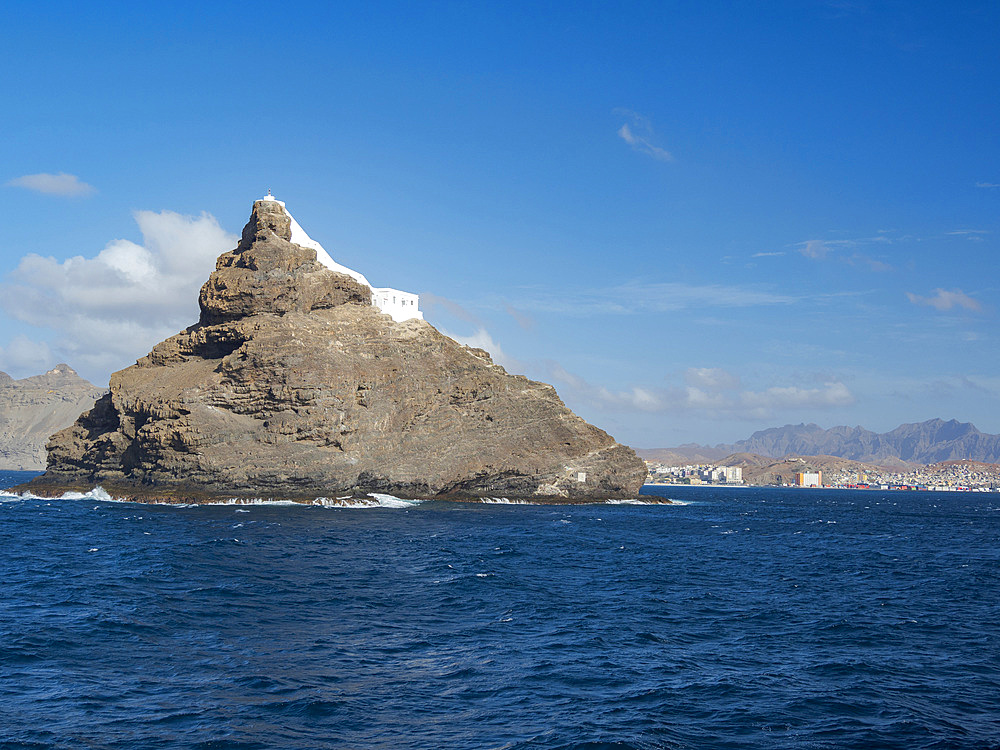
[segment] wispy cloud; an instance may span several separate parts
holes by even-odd
[[[459,343],[473,348],[482,349],[489,353],[493,362],[505,368],[508,372],[517,373],[523,373],[527,368],[525,364],[519,360],[508,355],[501,346],[484,327],[478,327],[472,335],[464,336],[456,335],[441,328],[441,333]]]
[[[634,150],[660,161],[669,162],[674,160],[673,154],[655,143],[655,134],[649,119],[633,111],[625,109],[615,109],[614,113],[627,117],[630,121],[623,124],[616,133],[623,140]]]
[[[755,253],[751,255],[752,258],[773,257],[779,257],[787,254],[783,251],[773,251],[771,252],[761,252]]]
[[[845,260],[850,264],[856,266],[864,266],[873,271],[884,272],[894,270],[892,265],[860,253],[855,253]]]
[[[752,416],[766,417],[776,411],[797,408],[833,407],[846,406],[854,403],[855,399],[853,395],[844,383],[837,381],[825,383],[817,388],[805,388],[794,386],[777,386],[768,388],[762,391],[747,391],[740,394],[740,403],[749,410]]]
[[[673,282],[655,283],[634,282],[611,287],[576,291],[555,296],[545,289],[529,290],[515,301],[517,308],[524,311],[555,313],[577,316],[604,315],[625,315],[677,311],[686,309],[739,308],[793,304],[801,298],[756,288],[722,284],[690,285]]]
[[[874,271],[888,271],[893,270],[893,266],[883,261],[861,252],[856,251],[847,256],[843,251],[849,251],[864,246],[893,244],[896,240],[885,233],[881,232],[875,236],[853,239],[825,240],[814,239],[796,243],[792,245],[803,256],[817,261],[836,256],[837,260],[855,266],[862,266]]]
[[[534,329],[536,322],[531,316],[523,312],[508,304],[504,308],[506,313],[512,317],[523,330],[530,330]]]
[[[805,257],[813,259],[821,259],[826,257],[831,250],[831,248],[828,243],[821,240],[810,240],[796,244],[799,251]]]
[[[775,385],[759,390],[743,389],[738,376],[720,368],[690,368],[684,373],[685,385],[668,387],[633,386],[622,389],[612,389],[591,384],[554,363],[550,363],[549,374],[552,379],[565,385],[572,400],[583,400],[598,408],[631,410],[652,413],[692,413],[712,418],[763,419],[782,413],[799,414],[806,410],[827,409],[847,406],[855,403],[855,397],[844,383],[837,379],[830,379],[814,387],[795,385]]]
[[[482,327],[483,323],[479,317],[460,304],[448,298],[428,292],[421,292],[420,297],[420,302],[424,312],[432,315],[439,309],[443,310],[454,317],[477,326]]]
[[[17,335],[4,347],[0,347],[0,369],[15,377],[34,375],[49,369],[56,363],[56,358],[46,342],[32,340],[23,335]]]
[[[963,237],[969,240],[978,242],[983,241],[985,235],[992,233],[988,230],[960,229],[946,232],[946,235],[953,236]]]
[[[996,188],[1000,188],[1000,183],[984,182],[976,182],[975,186],[979,188],[989,189]]]
[[[19,187],[45,194],[66,197],[82,197],[96,193],[96,188],[82,181],[75,175],[64,173],[53,174],[45,173],[26,175],[7,181],[6,186]]]
[[[623,408],[636,411],[657,412],[669,410],[669,405],[672,395],[661,389],[652,389],[638,386],[634,386],[625,390],[614,390],[592,384],[586,380],[568,371],[556,362],[549,362],[548,371],[549,378],[568,387],[571,394],[570,400],[582,400],[602,408]]]
[[[958,289],[948,290],[937,288],[932,296],[926,297],[907,292],[906,295],[910,302],[917,305],[928,306],[940,311],[946,311],[956,308],[961,308],[976,312],[982,312],[983,308],[980,302]]]
[[[0,303],[9,315],[32,325],[56,332],[51,346],[58,358],[103,379],[111,371],[145,354],[153,344],[198,320],[197,291],[213,268],[216,257],[236,244],[237,237],[224,231],[213,216],[203,213],[199,218],[170,212],[136,211],[134,216],[143,236],[142,246],[127,240],[114,240],[93,257],[75,256],[63,261],[34,254],[25,255],[0,289]]]
[[[685,373],[685,380],[688,385],[714,392],[738,388],[740,384],[739,377],[720,368],[689,368]]]

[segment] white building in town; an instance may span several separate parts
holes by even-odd
[[[274,198],[269,191],[267,195],[259,200],[276,202],[284,209],[290,220],[291,226],[291,242],[316,251],[318,261],[331,270],[348,275],[371,289],[372,295],[372,304],[384,313],[389,314],[395,321],[400,322],[414,318],[423,320],[423,315],[419,308],[419,295],[390,288],[376,288],[360,273],[337,263],[323,247],[306,233],[286,208],[285,203]]]
[[[722,466],[704,468],[699,473],[699,477],[704,481],[712,483],[742,483],[743,479],[742,474],[742,467]]]
[[[795,485],[803,487],[819,487],[823,486],[821,470],[816,472],[798,472],[795,476]]]

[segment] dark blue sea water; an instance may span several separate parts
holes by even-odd
[[[0,499],[0,747],[19,748],[993,748],[1000,746],[1000,494],[697,488],[660,489],[688,505],[516,506],[433,503],[397,508],[347,509],[275,506],[169,507],[77,500]]]

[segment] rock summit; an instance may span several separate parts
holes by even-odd
[[[257,200],[238,247],[222,255],[200,294],[200,322],[159,344],[133,366],[112,374],[109,392],[71,426],[55,434],[49,441],[47,471],[28,487],[47,494],[102,485],[111,495],[139,500],[206,501],[239,498],[311,500],[380,491],[410,498],[502,497],[577,502],[637,496],[646,474],[645,464],[630,450],[568,410],[551,386],[508,373],[483,350],[460,345],[418,317],[399,322],[373,305],[373,292],[354,275],[336,272],[317,260],[316,243],[293,243],[297,226],[280,201]]]

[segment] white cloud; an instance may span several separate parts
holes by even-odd
[[[144,355],[153,344],[197,321],[199,312],[197,302],[199,288],[214,268],[215,257],[236,245],[237,237],[222,230],[215,218],[205,213],[198,218],[170,212],[136,211],[134,217],[144,237],[142,246],[127,240],[114,240],[93,257],[75,256],[62,261],[33,254],[25,255],[2,288],[2,305],[9,315],[32,325],[56,331],[52,347],[58,358],[92,377],[104,380],[107,373]]]
[[[465,307],[450,299],[428,292],[420,292],[420,299],[421,307],[424,311],[426,315],[433,315],[439,308],[458,319],[482,327],[482,322],[480,318]]]
[[[524,363],[506,354],[498,342],[497,343],[484,327],[479,327],[471,336],[458,336],[441,329],[441,333],[453,339],[461,344],[475,348],[483,349],[488,352],[495,363],[500,365],[510,372],[520,373],[525,371]]]
[[[870,270],[880,272],[894,270],[890,264],[884,262],[860,253],[856,253],[845,260],[851,265],[855,266],[862,265],[867,266]]]
[[[709,391],[718,391],[738,388],[740,381],[739,377],[719,368],[689,368],[685,373],[685,381],[691,386],[705,389]]]
[[[823,259],[830,251],[830,247],[826,242],[819,240],[811,240],[800,243],[798,248],[800,253],[806,257],[814,259]]]
[[[508,304],[504,308],[505,312],[513,318],[521,329],[530,331],[535,328],[536,322],[531,316],[515,308]]]
[[[4,347],[0,347],[0,369],[16,378],[34,375],[47,371],[57,363],[55,356],[45,342],[32,340],[23,335],[17,335]]]
[[[740,394],[740,403],[750,409],[753,416],[767,416],[776,411],[794,408],[827,407],[846,406],[854,403],[854,397],[843,382],[826,382],[821,388],[802,388],[793,386],[771,387],[761,391],[747,391]]]
[[[689,410],[702,411],[725,411],[729,405],[725,395],[719,392],[712,393],[697,387],[689,386],[682,391],[683,398],[676,402],[676,406]]]
[[[1000,183],[982,182],[976,182],[975,185],[979,188],[983,188],[987,189],[996,188],[1000,187]]]
[[[536,294],[519,298],[514,303],[521,311],[545,312],[579,316],[598,315],[624,315],[679,311],[684,309],[737,308],[791,304],[799,300],[795,297],[752,288],[719,284],[689,285],[673,282],[633,282],[616,286],[552,295],[549,290],[539,289]]]
[[[595,386],[584,379],[568,371],[556,362],[547,362],[548,379],[565,384],[574,397],[584,400],[601,407],[612,407],[651,412],[663,411],[665,406],[662,395],[651,389],[636,386],[623,391],[614,391],[602,386]]]
[[[618,136],[636,151],[647,155],[657,160],[666,162],[673,161],[674,157],[670,152],[654,143],[655,135],[650,121],[642,115],[626,109],[616,109],[615,113],[628,117],[631,121],[631,125],[627,123],[623,124],[617,132]]]
[[[822,260],[838,251],[850,250],[859,246],[876,245],[890,245],[902,239],[888,236],[883,229],[876,236],[834,240],[820,240],[816,239],[795,243],[791,246],[804,256],[814,260]],[[850,255],[841,254],[836,257],[841,261],[853,266],[865,266],[871,270],[880,272],[894,270],[890,264],[859,252],[854,252]]]
[[[78,197],[90,195],[96,192],[96,188],[80,180],[77,176],[61,172],[57,174],[42,173],[22,176],[8,181],[6,185],[16,187],[20,187],[45,194],[69,197]]]
[[[946,232],[945,234],[951,236],[959,236],[971,241],[980,242],[984,241],[984,236],[992,233],[988,230],[980,230],[964,229]]]
[[[596,394],[600,400],[608,404],[626,407],[639,411],[652,412],[662,411],[666,407],[662,397],[649,389],[635,386],[628,390],[617,392],[602,387],[597,389]]]
[[[934,296],[925,297],[908,292],[905,294],[911,303],[923,306],[928,306],[940,311],[946,311],[958,307],[977,312],[981,312],[983,308],[979,301],[969,296],[960,290],[947,290],[939,288],[934,290]]]
[[[768,257],[777,257],[784,256],[786,253],[782,251],[776,251],[772,252],[760,252],[752,254],[751,257],[755,258]]]
[[[719,368],[690,368],[685,373],[686,386],[655,388],[636,385],[619,391],[593,385],[551,362],[548,375],[554,380],[565,384],[572,399],[585,401],[598,408],[625,409],[653,413],[682,413],[697,414],[707,418],[762,419],[784,412],[799,415],[805,410],[828,409],[854,404],[855,398],[845,384],[835,379],[822,383],[820,387],[808,387],[777,385],[760,390],[741,390],[739,377]]]

